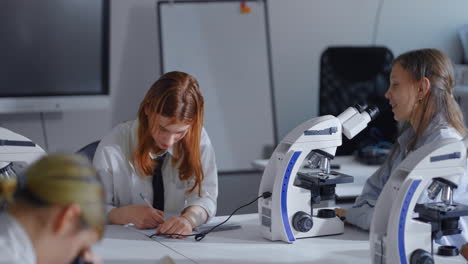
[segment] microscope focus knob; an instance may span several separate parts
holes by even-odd
[[[416,249],[411,255],[410,260],[410,264],[433,264],[435,263],[433,258],[431,254],[428,252],[422,249]]]
[[[296,212],[293,217],[293,225],[294,229],[300,232],[308,232],[312,227],[313,225],[312,216],[302,211],[298,211],[300,212]]]

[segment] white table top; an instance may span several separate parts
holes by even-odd
[[[93,252],[103,260],[104,264],[164,264],[160,261],[166,256],[168,256],[174,260],[177,264],[197,263],[193,261],[162,244],[143,235],[123,226],[115,225],[108,225],[103,240],[97,243],[93,248]]]
[[[360,195],[363,187],[368,177],[372,175],[380,166],[376,165],[366,165],[362,163],[355,160],[353,156],[336,156],[331,162],[332,166],[334,164],[340,165],[340,169],[332,169],[332,170],[349,175],[354,177],[354,182],[346,184],[338,184],[336,188],[336,194],[340,197],[349,197],[356,196]],[[267,166],[268,160],[256,160],[251,163],[256,168],[262,170]]]
[[[333,264],[338,263],[370,263],[369,252],[368,233],[349,226],[345,227],[345,233],[341,235],[316,238],[309,238],[299,239],[291,245],[280,241],[273,242],[263,238],[260,233],[257,214],[235,215],[231,220],[242,225],[241,229],[211,233],[200,242],[196,242],[192,237],[183,240],[158,237],[152,240],[137,232],[123,227],[109,226],[104,239],[100,245],[96,246],[95,251],[104,259],[104,263],[135,263],[139,264],[158,263],[157,259],[165,255],[171,256],[177,264],[182,263],[198,263],[202,264],[221,263],[237,264],[242,263],[294,263],[298,264],[309,263]]]

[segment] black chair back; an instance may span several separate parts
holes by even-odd
[[[320,98],[319,115],[325,115],[330,114],[336,116],[342,112],[348,107],[360,103],[377,106],[380,111],[380,115],[363,131],[350,141],[343,136],[343,144],[337,151],[337,155],[349,155],[354,151],[371,144],[375,144],[381,141],[386,141],[393,142],[397,135],[397,125],[389,104],[384,95],[389,86],[389,80],[393,58],[392,52],[387,47],[370,46],[358,47],[329,47],[322,53],[320,69]]]
[[[97,140],[85,146],[79,150],[78,149],[77,153],[82,155],[86,157],[92,162],[98,145],[99,145],[100,141],[101,140]]]

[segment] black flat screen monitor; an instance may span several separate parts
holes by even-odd
[[[78,108],[82,107],[91,108],[107,103],[97,100],[108,97],[109,93],[108,62],[109,0],[1,0],[0,5],[0,112],[8,112],[49,111]]]

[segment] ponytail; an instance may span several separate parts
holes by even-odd
[[[105,223],[104,194],[102,183],[99,181],[97,173],[93,166],[86,158],[76,154],[53,154],[44,157],[32,164],[25,172],[25,186],[19,190],[15,195],[15,202],[25,202],[36,207],[47,206],[65,206],[73,204],[80,205],[83,223],[95,230],[102,237],[104,231]]]

